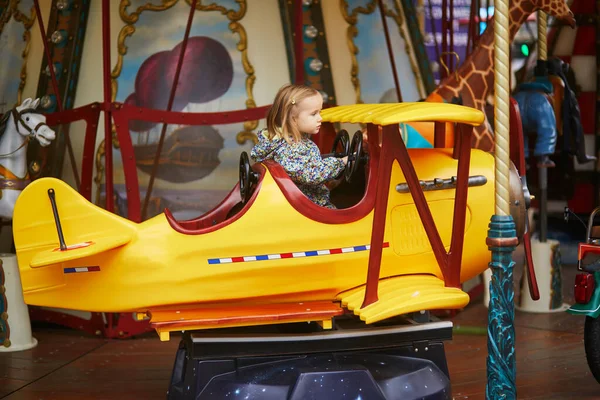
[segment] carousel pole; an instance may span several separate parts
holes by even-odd
[[[547,60],[547,15],[543,10],[538,10],[538,60]]]
[[[167,111],[171,111],[174,102],[176,91],[185,54],[195,11],[197,4],[197,0],[191,0],[190,11],[187,23],[175,73],[172,84],[167,106]],[[147,216],[147,211],[153,188],[153,186],[158,169],[160,157],[163,147],[168,124],[164,122],[159,139],[151,173],[141,214],[141,220],[144,221]]]
[[[539,174],[540,196],[540,234],[539,238],[541,243],[545,243],[547,240],[547,212],[548,190],[547,192],[548,184],[548,167],[541,163],[538,168]],[[543,61],[547,61],[547,14],[538,9],[538,60]]]
[[[110,56],[110,0],[102,0],[102,40],[103,68],[104,122],[105,136],[104,140],[105,150],[105,185],[106,203],[105,207],[108,212],[114,212],[113,185],[112,129],[112,118],[110,110],[111,106],[111,74],[110,67],[111,63]]]
[[[490,298],[488,316],[488,343],[486,399],[516,399],[516,378],[515,351],[513,267],[512,254],[518,243],[515,226],[509,207],[509,174],[510,156],[509,137],[510,65],[509,0],[496,0],[494,24],[495,40],[494,62],[495,68],[495,80],[494,84],[495,96],[494,114],[495,130],[495,215],[492,216],[486,242],[493,255],[490,264],[492,275],[490,283]]]
[[[387,23],[387,19],[385,13],[385,9],[382,0],[379,0],[378,3],[382,20],[383,28],[386,41],[387,48],[392,70],[392,75],[394,79],[395,86],[398,102],[402,102],[402,96],[396,66],[395,59],[392,47]]]

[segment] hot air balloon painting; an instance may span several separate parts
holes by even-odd
[[[153,179],[150,204],[156,206],[146,214],[148,218],[162,211],[162,205],[169,204],[180,216],[195,215],[214,207],[238,180],[238,159],[241,151],[249,150],[251,143],[240,146],[235,136],[244,129],[242,124],[207,126],[168,125],[138,120],[130,120],[129,127],[137,167],[141,195],[145,196],[146,188]],[[242,62],[242,55],[239,44],[247,38],[231,28],[231,14],[196,10],[187,43],[171,110],[177,112],[215,112],[244,109],[252,95],[247,83],[251,73]],[[128,48],[118,72],[116,101],[144,108],[166,110],[183,44],[184,34],[190,10],[188,3],[182,1],[159,12],[141,12],[137,21],[133,23],[129,15],[121,14],[126,25],[121,29],[131,31],[134,27],[132,35],[123,35],[121,44]],[[115,167],[115,191],[118,197],[125,197],[126,187],[117,170],[123,167],[118,163]],[[158,167],[153,175],[158,143],[164,129],[164,142],[158,158]],[[227,0],[218,4],[237,12],[240,4]],[[115,154],[114,161],[119,163],[121,158]]]
[[[233,77],[233,67],[231,58],[226,48],[217,40],[204,36],[194,36],[188,40],[173,104],[171,111],[183,111],[189,103],[203,104],[217,99],[225,94],[231,85]],[[186,126],[172,131],[161,150],[157,177],[172,182],[188,182],[200,179],[211,173],[219,165],[218,154],[222,148],[224,140],[215,129],[209,126]],[[164,51],[154,54],[145,60],[138,72],[135,81],[135,92],[129,95],[125,102],[135,106],[165,110],[168,105],[168,97],[175,77],[178,60],[183,44],[179,43],[170,51]],[[156,142],[139,144],[134,144],[134,151],[138,168],[147,173],[151,173],[158,146]],[[150,131],[158,124],[134,119],[130,124],[130,131],[140,134]]]

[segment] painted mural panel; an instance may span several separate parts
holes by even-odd
[[[25,68],[30,42],[30,29],[34,21],[33,0],[23,0],[19,1],[0,1],[0,58],[2,61],[2,68],[0,68],[0,113],[3,113],[14,106],[20,99],[21,93],[26,81],[26,72]]]
[[[156,124],[132,120],[129,127],[136,159],[142,204],[151,175],[160,136],[164,133],[164,142],[146,216],[158,215],[167,205],[178,218],[194,217],[214,207],[234,186],[238,180],[238,165],[240,153],[249,150],[257,123],[210,126],[189,126]],[[246,52],[246,35],[243,24],[246,7],[246,1],[220,0],[207,6],[198,2],[172,107],[172,111],[193,112],[212,112],[244,109],[254,106],[253,93],[254,73]],[[119,36],[119,49],[125,49],[125,54],[116,62],[116,91],[113,95],[116,101],[156,109],[166,109],[175,74],[190,9],[189,1],[163,1],[161,5],[147,6],[147,1],[134,1],[119,12],[124,25]],[[119,212],[123,214],[126,197],[120,153],[114,153],[115,171],[115,188],[118,195]]]
[[[352,78],[357,94],[357,102],[369,103],[392,102],[398,101],[380,10],[376,0],[341,0],[344,17],[349,24],[348,33],[350,51],[354,54]],[[383,1],[386,14],[388,30],[403,101],[417,101],[423,97],[419,85],[422,85],[418,66],[411,57],[411,51],[402,29],[405,22],[400,2],[392,0]]]

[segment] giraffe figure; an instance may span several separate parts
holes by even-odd
[[[465,60],[455,73],[449,75],[428,97],[427,101],[439,101],[443,100],[449,102],[455,97],[461,98],[463,105],[473,107],[485,112],[486,100],[493,88],[494,78],[494,23],[492,18],[474,51]],[[565,20],[571,27],[575,27],[575,18],[564,0],[511,0],[509,9],[510,31],[510,41],[512,42],[516,33],[520,27],[532,13],[540,9],[545,12],[559,19]],[[488,151],[493,151],[494,145],[493,132],[490,122],[486,119],[483,124],[475,128],[473,138],[472,147]]]

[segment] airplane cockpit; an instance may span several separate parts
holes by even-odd
[[[246,151],[240,154],[239,165],[239,181],[225,199],[212,210],[197,218],[181,221],[176,220],[170,210],[165,209],[165,214],[170,225],[179,232],[189,234],[198,234],[207,233],[224,226],[242,216],[251,205],[260,189],[265,170],[268,170],[289,203],[300,213],[312,219],[328,223],[346,223],[364,217],[374,206],[376,175],[379,157],[379,146],[369,152],[367,142],[363,142],[362,130],[357,130],[351,140],[347,130],[342,129],[335,136],[330,152],[321,154],[323,158],[348,156],[348,164],[337,180],[337,186],[331,190],[331,200],[337,209],[328,209],[315,204],[305,196],[291,179],[282,166],[272,160],[252,164]],[[333,124],[324,123],[324,134],[333,136],[334,129]],[[379,141],[376,130],[370,133],[374,142]]]

